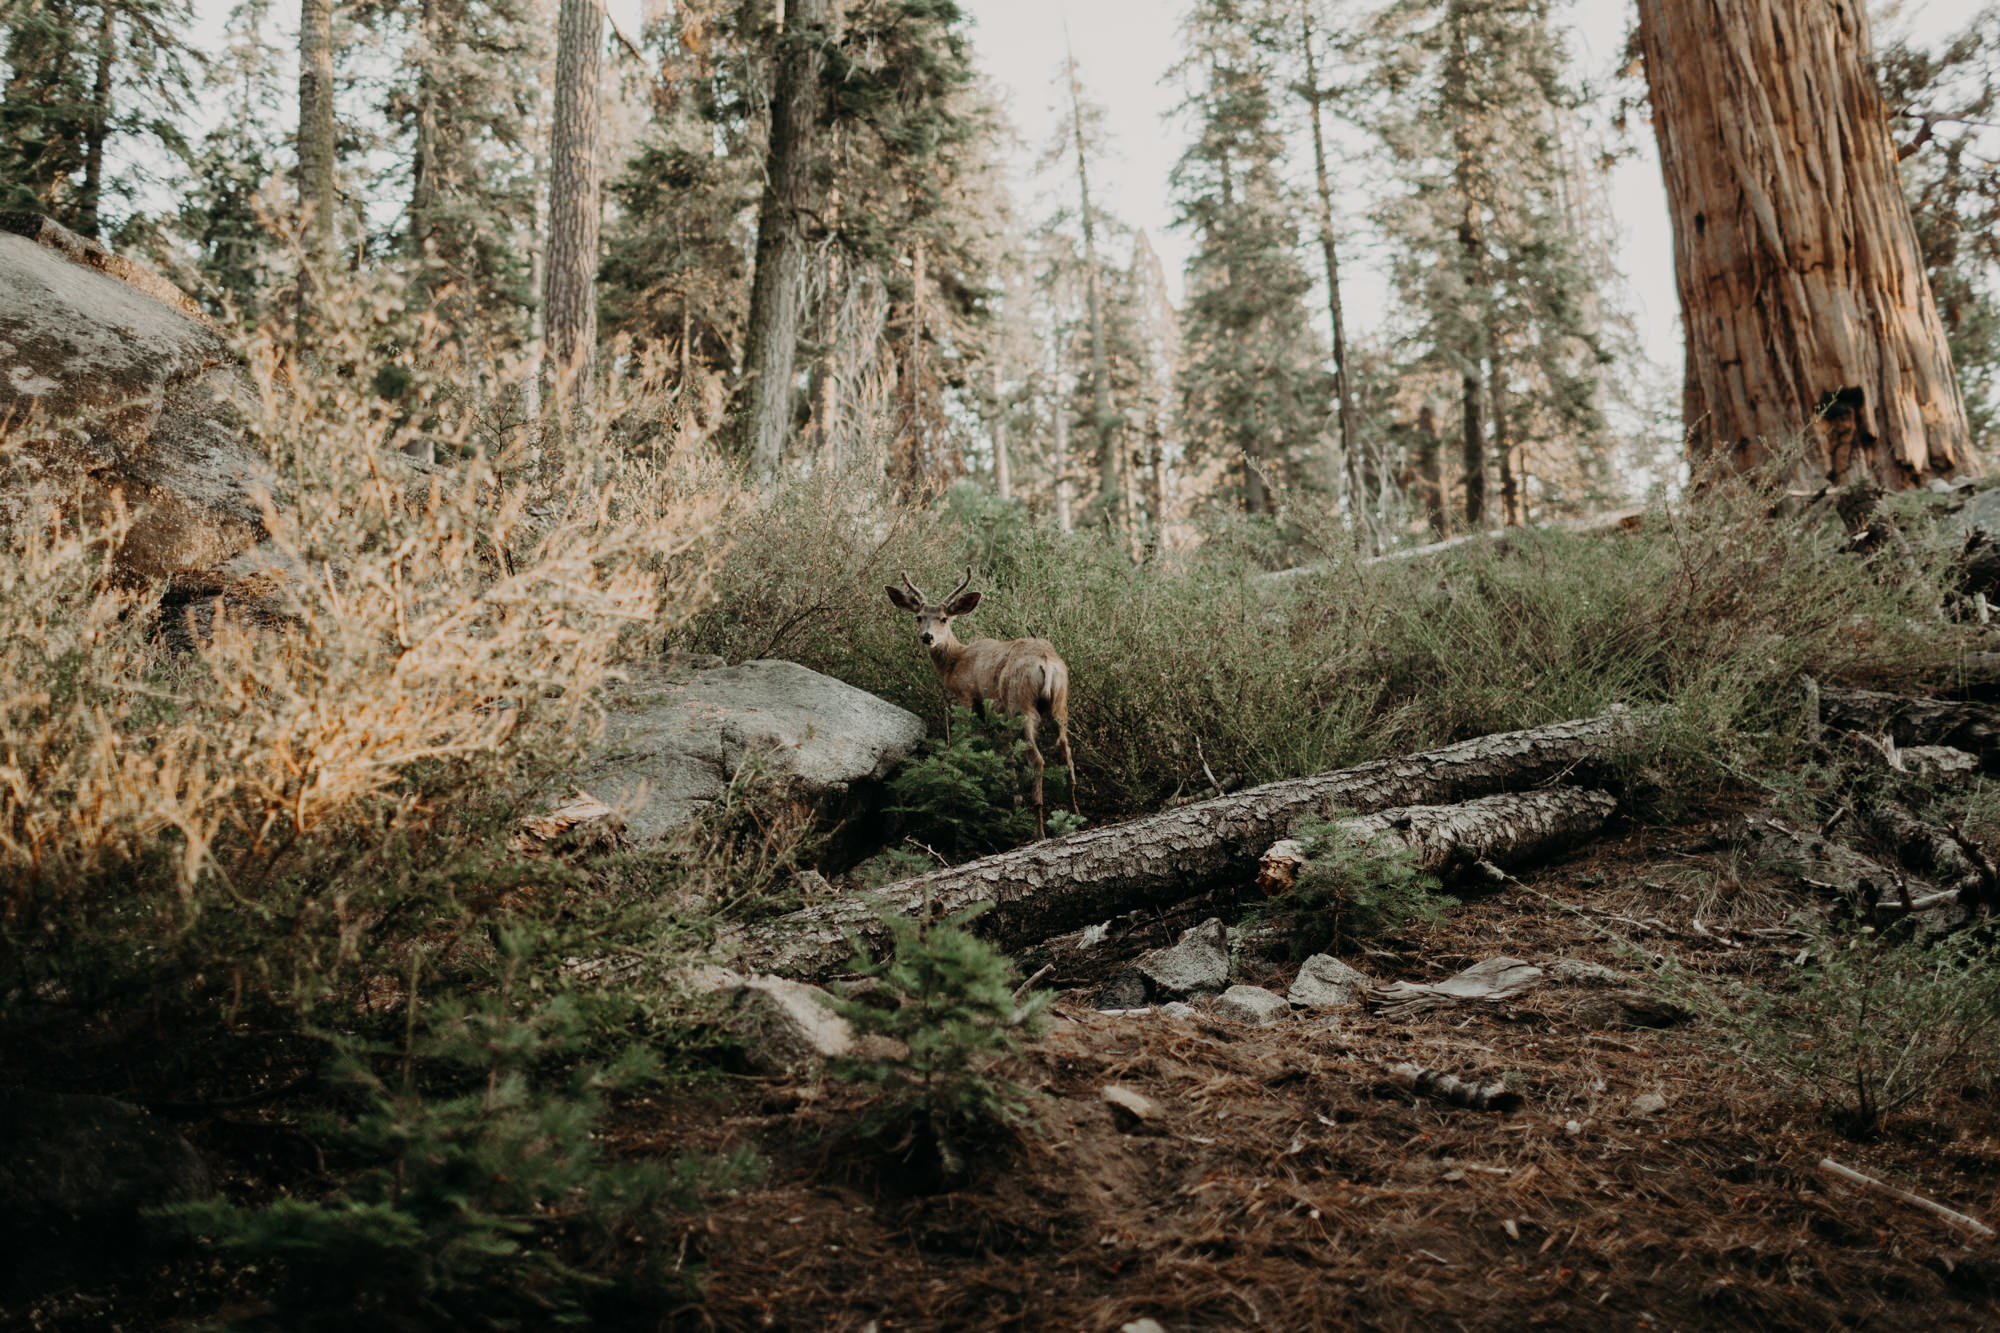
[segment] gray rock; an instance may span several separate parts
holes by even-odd
[[[1959,532],[1969,535],[1974,529],[1982,530],[1991,536],[2000,538],[2000,485],[1980,490],[1967,500],[1957,516],[1956,525]]]
[[[1136,967],[1127,967],[1112,976],[1098,992],[1093,1005],[1097,1010],[1126,1010],[1147,1006],[1149,994],[1145,978]]]
[[[1668,1105],[1668,1100],[1664,1095],[1657,1093],[1648,1093],[1635,1098],[1631,1105],[1631,1114],[1638,1116],[1646,1116],[1657,1115],[1665,1111]]]
[[[250,444],[245,429],[257,406],[230,344],[185,295],[163,279],[42,217],[16,214],[0,219],[0,418],[10,422],[20,465],[0,473],[0,525],[19,519],[22,488],[42,481],[79,496],[87,508],[107,507],[117,494],[136,517],[118,557],[122,569],[139,578],[169,580],[178,591],[219,591],[228,581],[219,568],[265,536],[256,494],[278,489],[263,452]]]
[[[1331,955],[1319,954],[1305,960],[1287,994],[1290,1004],[1312,1009],[1340,1008],[1357,1004],[1372,982],[1366,975]]]
[[[705,966],[688,970],[687,976],[695,990],[718,996],[723,1002],[723,1026],[741,1043],[744,1062],[756,1072],[786,1077],[809,1076],[828,1059],[853,1053],[856,1041],[849,1022],[836,1011],[834,996],[815,986],[769,975],[736,973],[724,968]]]
[[[84,1269],[99,1274],[105,1265],[143,1256],[145,1249],[178,1236],[177,1224],[148,1216],[148,1210],[209,1198],[214,1188],[203,1160],[185,1139],[135,1106],[101,1096],[0,1091],[0,1248],[15,1271],[12,1283],[0,1278],[0,1295],[39,1289]]]
[[[791,662],[759,660],[696,671],[683,666],[650,665],[633,670],[631,678],[610,697],[604,745],[564,782],[623,807],[643,790],[646,802],[627,816],[627,833],[640,845],[656,842],[727,791],[730,784],[755,766],[807,797],[845,793],[855,784],[880,779],[913,749],[926,733],[923,722],[912,713],[849,685]]]
[[[1185,932],[1175,945],[1151,952],[1139,961],[1138,968],[1158,996],[1168,999],[1180,999],[1194,994],[1217,992],[1228,984],[1230,961],[1225,928],[1219,918],[1211,918]]]
[[[1287,1000],[1267,990],[1255,986],[1235,985],[1226,990],[1214,1003],[1212,1011],[1216,1018],[1253,1025],[1260,1025],[1275,1022],[1289,1014],[1290,1009]]]
[[[1187,1021],[1199,1017],[1199,1011],[1184,1001],[1173,1001],[1160,1006],[1157,1011],[1159,1017],[1175,1021]]]

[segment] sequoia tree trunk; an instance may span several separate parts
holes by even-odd
[[[821,83],[830,18],[829,0],[789,0],[780,37],[771,107],[764,190],[761,199],[745,360],[749,380],[745,407],[746,451],[754,471],[767,475],[779,466],[792,418],[792,389],[807,274],[807,221],[818,201],[813,192],[812,167],[821,108]]]
[[[1934,476],[1979,472],[1944,333],[1922,266],[1881,99],[1872,75],[1866,11],[1859,0],[1639,0],[1640,34],[1675,237],[1676,274],[1687,341],[1684,417],[1696,468],[1713,461],[1727,474],[1759,467],[1803,432],[1808,437],[1799,483],[1839,482],[1859,468],[1889,489],[1909,488]]]
[[[302,246],[304,262],[299,280],[297,319],[300,341],[307,340],[317,320],[317,289],[335,261],[337,193],[334,180],[336,148],[333,81],[332,0],[301,0],[298,94],[299,116],[296,147],[299,199],[303,222]]]
[[[1401,806],[1437,805],[1545,783],[1628,749],[1641,730],[1638,714],[1618,713],[1482,738],[1438,750],[1275,783],[1028,846],[886,886],[875,899],[901,911],[948,913],[984,900],[994,904],[976,923],[977,932],[1005,948],[1014,948],[1142,906],[1156,907],[1195,895],[1235,878],[1248,884],[1263,853],[1307,817],[1326,817],[1338,810],[1375,812]],[[810,977],[839,969],[852,954],[853,937],[878,945],[884,932],[870,905],[846,900],[800,911],[754,928],[735,943],[746,965],[787,976]],[[1491,811],[1424,821],[1463,833],[1483,827],[1501,844],[1558,836],[1594,818],[1601,823],[1607,799],[1599,793],[1573,793],[1541,803],[1525,798],[1522,830],[1496,833]],[[1518,859],[1487,847],[1476,853]]]

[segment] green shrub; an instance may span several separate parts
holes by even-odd
[[[882,914],[893,944],[885,957],[872,961],[864,950],[853,966],[863,977],[872,978],[889,1005],[848,1000],[839,1008],[857,1030],[893,1039],[907,1049],[902,1059],[847,1060],[835,1067],[844,1076],[882,1088],[882,1101],[862,1123],[863,1132],[910,1131],[916,1144],[934,1154],[936,1167],[947,1181],[964,1175],[967,1152],[998,1131],[1022,1124],[1028,1117],[1027,1091],[994,1070],[995,1062],[1019,1051],[1020,1036],[1036,1033],[1046,993],[1016,1002],[1014,966],[1005,955],[964,928],[987,904],[981,904],[938,922],[920,923],[894,911]]]
[[[607,1094],[653,1080],[660,1064],[650,1049],[629,1042],[605,1059],[591,1058],[603,1040],[603,1025],[578,994],[544,994],[532,955],[533,933],[509,927],[498,932],[502,981],[490,991],[461,993],[426,1004],[409,996],[411,1019],[399,1051],[347,1034],[333,1035],[333,1081],[349,1095],[348,1109],[318,1127],[332,1156],[361,1164],[324,1198],[281,1197],[264,1206],[212,1201],[179,1209],[184,1222],[228,1254],[276,1266],[272,1290],[279,1327],[349,1328],[366,1317],[390,1316],[403,1327],[515,1327],[581,1320],[595,1299],[627,1299],[680,1291],[657,1232],[659,1210],[692,1207],[704,1186],[720,1186],[750,1169],[747,1157],[720,1163],[612,1160],[602,1154],[595,1137]]]
[[[1823,929],[1810,945],[1811,961],[1789,992],[1761,994],[1740,1010],[1729,1007],[1703,985],[1673,985],[1677,997],[1701,1010],[1748,1069],[1819,1099],[1843,1128],[1856,1135],[1872,1132],[1899,1112],[1930,1100],[1955,1083],[1989,1082],[2000,1074],[2000,948],[1970,932],[1933,942],[1888,938],[1867,927],[1849,934]]]
[[[946,737],[930,739],[889,778],[887,785],[892,802],[887,811],[899,835],[952,859],[965,859],[1033,840],[1037,835],[1032,758],[1019,721],[992,710],[983,721],[971,710],[954,705],[949,711]],[[1061,806],[1069,799],[1069,775],[1057,764],[1048,765],[1044,779],[1047,831],[1053,837],[1077,830],[1085,822]],[[1045,758],[1050,752],[1051,741],[1047,733],[1042,738]]]
[[[1270,898],[1255,914],[1262,919],[1287,918],[1293,947],[1300,956],[1351,946],[1419,924],[1438,924],[1458,899],[1442,893],[1439,879],[1419,867],[1414,852],[1390,834],[1364,836],[1337,820],[1305,822],[1297,831],[1306,858],[1290,888]]]

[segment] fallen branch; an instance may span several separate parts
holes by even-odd
[[[1500,1082],[1482,1085],[1410,1063],[1400,1063],[1384,1067],[1390,1077],[1400,1084],[1420,1094],[1435,1097],[1455,1106],[1480,1111],[1506,1111],[1518,1108],[1524,1099],[1518,1094],[1510,1091]]]
[[[1841,1179],[1896,1199],[1929,1212],[1954,1228],[1966,1231],[1983,1239],[1994,1239],[1996,1234],[1992,1228],[1974,1218],[1919,1195],[1904,1190],[1841,1164],[1830,1158],[1823,1158],[1818,1165],[1820,1169]]]
[[[1948,746],[1979,755],[1989,765],[2000,758],[2000,707],[1981,703],[1899,695],[1867,690],[1821,687],[1820,710],[1824,725],[1835,729],[1889,735],[1898,746]]]
[[[1630,507],[1604,513],[1521,527],[1482,530],[1366,558],[1361,563],[1366,566],[1418,559],[1481,543],[1492,543],[1496,550],[1504,552],[1525,532],[1561,532],[1573,535],[1590,535],[1607,532],[1633,530],[1647,511],[1645,507]],[[1260,582],[1285,583],[1323,571],[1330,567],[1324,562],[1265,573],[1258,576]]]
[[[1549,782],[1625,751],[1639,736],[1645,717],[1624,712],[1481,738],[1433,751],[1269,784],[1028,846],[886,886],[873,902],[908,914],[949,914],[983,901],[994,904],[971,928],[1003,948],[1017,948],[1136,908],[1165,906],[1227,883],[1248,883],[1263,852],[1308,817],[1326,818],[1337,811],[1436,805]],[[725,944],[757,970],[798,977],[825,975],[843,967],[852,955],[854,937],[878,948],[886,934],[871,903],[851,900],[821,904],[742,931]],[[1518,798],[1544,828],[1595,829],[1611,806],[1601,792],[1535,793]],[[1428,827],[1493,821],[1493,810],[1474,810],[1422,819],[1406,808],[1381,817],[1391,823],[1407,817],[1409,835],[1427,843]],[[1490,849],[1503,860],[1534,849],[1525,837]]]

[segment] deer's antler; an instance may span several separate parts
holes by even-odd
[[[965,570],[965,575],[962,581],[944,601],[944,604],[948,605],[957,598],[960,593],[964,592],[971,582],[973,577],[973,569],[969,564]]]
[[[920,604],[929,605],[930,601],[926,595],[917,586],[906,572],[901,572],[901,578],[904,585]]]

